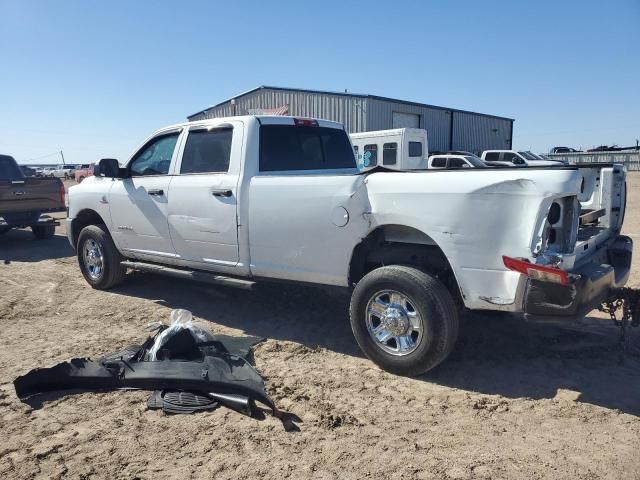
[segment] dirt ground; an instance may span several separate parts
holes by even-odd
[[[146,274],[133,274],[121,287],[109,292],[94,291],[84,282],[61,226],[52,240],[36,242],[28,231],[13,231],[0,239],[0,478],[219,479],[491,478],[520,479],[555,478],[586,479],[640,478],[640,356],[630,355],[620,364],[617,328],[597,314],[569,327],[525,323],[514,317],[477,315],[466,318],[455,353],[443,366],[419,378],[405,378],[384,373],[360,354],[349,329],[346,297],[311,288],[262,288],[252,292],[199,285]],[[51,365],[78,356],[96,356],[145,339],[144,325],[152,321],[167,319],[172,308],[187,308],[212,332],[265,336],[268,340],[256,348],[255,359],[279,408],[299,417],[299,432],[287,432],[280,421],[269,416],[260,422],[225,409],[188,416],[170,416],[144,408],[148,392],[127,391],[46,396],[40,405],[28,406],[17,399],[11,381],[35,367]],[[640,174],[631,175],[625,232],[640,244]],[[637,248],[631,285],[640,288],[640,253]],[[633,343],[639,344],[640,332],[634,331]]]

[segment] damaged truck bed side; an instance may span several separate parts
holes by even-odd
[[[352,288],[350,319],[355,338],[366,355],[388,371],[415,375],[435,367],[450,354],[458,333],[458,308],[515,312],[531,316],[575,318],[600,305],[628,280],[633,242],[620,234],[626,201],[625,170],[616,164],[541,168],[439,170],[396,172],[375,169],[364,173],[358,172],[347,134],[339,123],[288,117],[250,116],[207,120],[171,126],[152,134],[122,168],[115,160],[103,160],[97,175],[70,189],[67,231],[85,278],[94,288],[107,289],[124,280],[127,267],[247,288],[263,278]]]

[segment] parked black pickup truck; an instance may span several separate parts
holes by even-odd
[[[58,223],[52,218],[42,214],[65,211],[65,192],[63,182],[58,178],[47,178],[25,177],[13,157],[5,155],[0,155],[0,234],[6,233],[13,228],[22,228],[31,227],[34,235],[37,239],[46,239],[54,235],[55,227]]]

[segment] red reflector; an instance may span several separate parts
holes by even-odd
[[[59,193],[60,193],[60,199],[63,204],[65,203],[65,187],[63,183],[61,182]]]
[[[317,120],[313,119],[303,118],[294,118],[294,124],[297,126],[313,126],[317,128],[318,124]]]
[[[569,280],[568,274],[566,271],[556,268],[540,265],[533,264],[525,260],[516,259],[506,256],[502,256],[504,264],[509,270],[518,272],[525,275],[530,278],[543,281],[558,283],[564,285],[569,285]]]

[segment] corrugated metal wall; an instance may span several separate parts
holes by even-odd
[[[509,120],[496,118],[461,112],[454,112],[453,125],[452,150],[464,150],[478,153],[483,150],[496,149],[511,149],[511,121]]]
[[[236,115],[246,115],[250,109],[265,108],[277,108],[285,105],[289,105],[289,114],[295,116],[321,118],[336,121],[343,123],[349,132],[357,132],[366,131],[366,98],[326,94],[280,90],[262,89],[236,99]],[[229,101],[222,105],[208,110],[204,113],[188,118],[192,121],[207,118],[213,118],[233,115],[233,110]]]
[[[450,121],[450,112],[446,110],[436,109],[401,103],[397,103],[369,98],[367,108],[367,122],[368,130],[381,130],[393,128],[393,112],[408,113],[420,115],[420,128],[426,129],[428,133],[429,146],[429,150],[442,151],[449,149]]]
[[[349,133],[389,129],[393,127],[393,112],[415,114],[420,115],[420,127],[426,129],[428,133],[430,151],[463,150],[478,152],[488,149],[503,149],[510,148],[511,120],[481,115],[373,98],[315,92],[262,88],[236,98],[235,112],[230,102],[209,109],[202,113],[188,118],[191,120],[248,114],[250,109],[271,108],[278,108],[288,104],[290,115],[328,119],[343,123]],[[453,135],[451,135],[452,116],[453,114]]]

